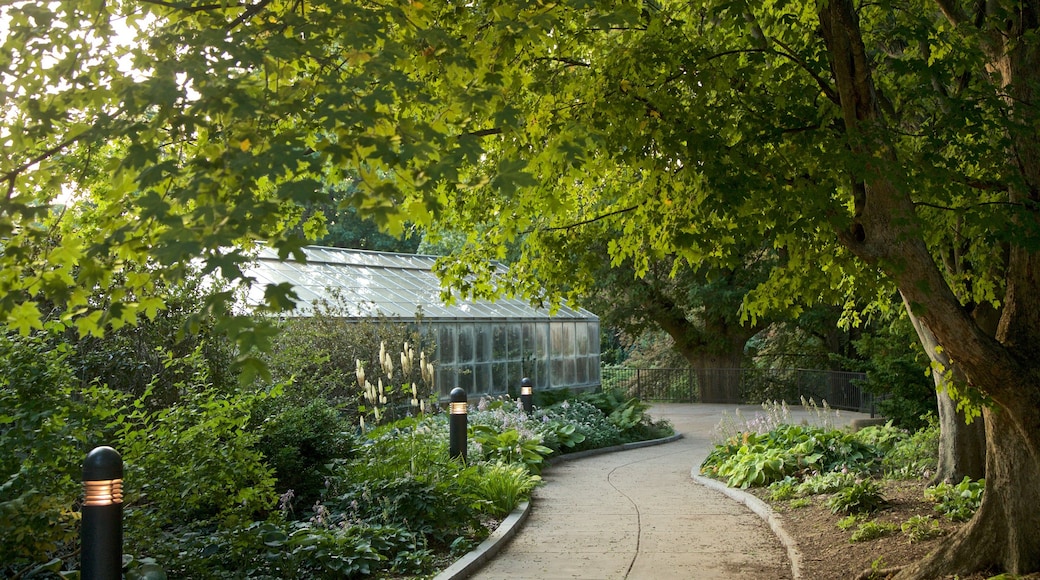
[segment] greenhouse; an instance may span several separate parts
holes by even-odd
[[[258,304],[267,284],[291,283],[299,299],[296,312],[302,316],[314,315],[314,305],[323,301],[341,304],[350,318],[388,317],[413,324],[421,311],[423,329],[435,343],[436,389],[443,399],[455,387],[462,387],[471,396],[505,394],[525,377],[532,379],[536,389],[578,389],[600,385],[600,346],[598,317],[584,309],[563,305],[553,315],[545,308],[535,307],[520,299],[502,298],[495,301],[464,301],[460,299],[449,305],[441,301],[441,283],[432,269],[438,257],[321,247],[306,247],[306,263],[278,259],[277,252],[262,248],[254,265],[245,274],[256,279],[248,302]]]

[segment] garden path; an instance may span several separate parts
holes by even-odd
[[[690,471],[701,463],[711,448],[712,431],[726,412],[732,417],[736,406],[701,404],[658,404],[649,411],[655,419],[668,419],[684,437],[672,443],[560,462],[543,473],[545,483],[535,491],[530,515],[522,529],[496,557],[471,577],[480,580],[517,579],[540,580],[574,578],[602,580],[713,579],[792,579],[791,566],[786,551],[766,523],[743,505],[692,480]],[[794,408],[790,411],[794,422],[818,417]],[[834,423],[841,425],[863,414],[842,412]],[[740,411],[749,419],[762,408],[743,406]]]

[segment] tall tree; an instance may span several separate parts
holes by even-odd
[[[925,578],[995,567],[1018,573],[1040,570],[1040,383],[1040,292],[1040,142],[1034,92],[1040,85],[1040,3],[1036,0],[912,0],[787,2],[602,0],[365,3],[341,0],[257,0],[253,2],[59,0],[9,3],[0,9],[7,30],[1,53],[0,174],[0,309],[11,326],[25,330],[44,324],[40,296],[68,305],[60,322],[87,334],[153,314],[163,304],[150,296],[153,279],[176,280],[189,260],[235,280],[248,253],[233,247],[264,239],[288,256],[316,230],[316,223],[297,235],[292,210],[350,171],[362,178],[353,205],[389,228],[439,219],[469,236],[460,259],[445,259],[443,270],[466,293],[514,292],[540,300],[540,244],[565,228],[608,219],[619,236],[608,244],[611,261],[644,276],[654,261],[668,255],[692,264],[733,265],[742,240],[769,240],[787,256],[745,303],[750,320],[804,303],[840,303],[852,289],[871,287],[881,278],[898,287],[910,310],[964,378],[950,384],[958,400],[985,401],[987,489],[981,510],[955,538],[901,576]],[[207,305],[244,350],[263,343],[263,337],[218,300]],[[521,236],[528,250],[509,280],[499,280],[475,258],[498,257]],[[52,210],[62,195],[90,197],[77,221]],[[292,291],[282,285],[267,293],[271,308],[286,306]],[[978,318],[980,303],[1000,314],[994,327]],[[104,305],[88,300],[96,286],[110,288]],[[963,269],[939,266],[953,248]]]

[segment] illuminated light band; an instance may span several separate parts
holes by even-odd
[[[520,391],[521,395],[532,395],[533,393],[533,387],[529,386],[522,386]]]
[[[464,401],[462,402],[454,402],[450,403],[450,414],[456,415],[457,414],[467,414],[468,410],[468,403]]]
[[[110,480],[106,480],[84,481],[85,497],[84,506],[105,506],[122,503],[123,498],[122,487],[122,479],[114,479]]]

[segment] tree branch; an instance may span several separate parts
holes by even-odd
[[[542,61],[556,62],[572,66],[583,67],[587,68],[591,66],[590,63],[572,58],[568,57],[539,57],[533,60]]]
[[[244,7],[247,5],[242,2],[231,4],[221,3],[197,5],[193,5],[163,0],[141,0],[143,3],[156,5],[191,13],[237,7]]]
[[[957,26],[969,21],[968,15],[963,9],[958,0],[935,0],[940,10],[951,24]]]
[[[633,206],[609,212],[584,220],[566,225],[546,228],[539,230],[545,232],[562,231],[572,229],[586,225],[638,209],[642,204]],[[533,228],[522,233],[526,234],[531,234],[539,228]]]

